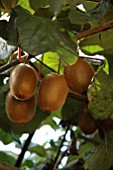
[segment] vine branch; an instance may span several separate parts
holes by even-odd
[[[34,132],[30,134],[29,135],[26,141],[25,142],[25,143],[18,158],[16,162],[15,167],[20,167],[21,164],[25,154],[27,150],[32,138],[34,134]]]
[[[87,37],[100,32],[105,31],[109,29],[113,28],[113,20],[109,22],[99,26],[100,27],[96,27],[82,32],[75,35],[75,36],[79,41],[79,39]]]
[[[53,162],[53,170],[55,166],[56,168],[58,166],[57,161],[59,157],[61,152],[61,148],[62,148],[65,141],[66,136],[68,131],[70,127],[69,126],[66,128],[65,135],[64,133],[63,138],[60,145],[56,156]],[[60,159],[60,161],[61,161],[61,160]]]

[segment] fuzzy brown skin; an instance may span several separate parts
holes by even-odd
[[[64,74],[67,81],[70,89],[76,93],[82,93],[87,92],[88,86],[90,85],[92,77],[94,76],[94,70],[92,66],[87,62],[85,62],[82,58],[78,58],[78,59],[73,65],[65,66],[64,70]]]
[[[25,123],[31,120],[35,114],[37,103],[35,94],[31,99],[25,101],[21,101],[16,99],[15,98],[12,94],[11,91],[9,91],[6,97],[6,112],[9,119],[13,122],[20,124],[20,125]]]
[[[81,113],[79,121],[78,120],[78,125],[82,132],[84,132],[86,134],[90,134],[94,133],[97,129],[98,127],[96,121],[91,117],[90,113],[89,113],[87,108],[86,107],[82,113]]]
[[[41,109],[46,112],[52,112],[58,110],[64,103],[68,93],[68,86],[66,81],[64,77],[59,75],[60,74],[55,73],[51,73],[45,76],[45,77],[40,84],[38,94],[38,104]]]
[[[15,97],[16,98],[20,100],[27,100],[31,98],[34,94],[35,90],[36,87],[38,82],[38,78],[37,73],[34,68],[29,65],[29,64],[22,63],[20,64],[19,64],[13,69],[11,73],[10,78],[9,85],[10,83],[10,89],[12,93]]]

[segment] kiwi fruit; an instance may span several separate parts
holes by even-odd
[[[62,76],[56,73],[52,72],[48,74],[44,77],[39,86],[38,95],[38,105],[40,108],[42,110],[49,113],[57,110],[63,105],[67,96],[68,92],[69,89],[66,81],[64,77],[65,76]]]
[[[91,116],[89,112],[87,107],[85,107],[85,108],[81,114],[78,122],[78,125],[81,131],[86,134],[91,134],[95,132],[96,131],[98,127],[96,122]]]
[[[12,94],[11,91],[9,91],[6,97],[6,112],[8,117],[11,121],[16,123],[19,124],[23,124],[31,120],[35,114],[37,104],[36,97],[34,94],[33,97],[31,99],[24,101],[17,100]]]
[[[64,74],[66,79],[68,83],[68,85],[70,89],[71,90],[76,93],[86,93],[89,85],[90,85],[92,77],[94,76],[94,70],[90,63],[89,63],[85,61],[81,58],[79,57],[75,63],[71,65],[67,66],[64,67]]]
[[[98,121],[99,127],[106,131],[108,131],[113,130],[113,119],[109,118],[105,120],[100,120]]]
[[[11,73],[9,82],[10,86],[10,89],[14,97],[19,100],[27,100],[31,98],[34,94],[37,84],[38,80],[37,72],[36,71],[33,67],[28,64],[22,63],[19,64],[15,67],[14,68]]]

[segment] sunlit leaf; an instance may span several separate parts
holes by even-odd
[[[32,153],[35,153],[41,156],[45,156],[46,153],[43,146],[37,145],[37,146],[30,148],[29,147],[29,151]]]
[[[19,0],[18,3],[18,5],[20,5],[24,8],[31,12],[32,14],[34,12],[30,6],[29,1],[30,0],[26,0],[22,1],[24,0]]]
[[[82,51],[88,54],[94,54],[101,53],[103,51],[108,51],[108,55],[110,53],[112,53],[113,45],[111,42],[113,41],[112,32],[113,34],[113,29],[112,29],[105,31],[99,34],[93,35],[80,41],[79,45],[80,45],[81,50],[84,50]]]

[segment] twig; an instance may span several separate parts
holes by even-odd
[[[9,62],[0,67],[0,73],[1,73],[7,70],[16,65],[20,63],[17,59],[13,60],[12,60]]]
[[[26,140],[24,145],[18,158],[15,165],[16,167],[20,167],[21,164],[24,157],[25,153],[27,150],[32,138],[34,134],[34,131],[33,133],[29,134],[28,138]]]
[[[63,144],[65,141],[66,136],[68,131],[70,127],[68,126],[66,130],[64,136],[63,134],[63,138],[60,145],[56,156],[53,162],[53,170],[55,166],[56,167],[59,166],[55,164],[57,164],[57,161],[59,157],[61,152],[61,148],[63,147]],[[59,160],[58,162],[60,163]],[[61,160],[60,159],[60,161],[61,161]]]
[[[102,25],[98,27],[93,28],[82,32],[75,35],[75,36],[79,41],[79,39],[87,37],[100,32],[113,28],[113,20],[109,22]]]
[[[60,154],[54,167],[55,170],[59,167],[58,166],[61,162],[64,157],[70,155],[68,153],[68,149],[65,150],[65,151]]]
[[[101,142],[97,141],[97,139],[93,138],[89,138],[80,134],[76,137],[84,140],[85,140],[85,141],[93,143],[97,145]]]
[[[13,60],[11,60],[7,63],[1,66],[0,69],[0,73],[1,73],[7,70],[20,63],[21,62],[17,59]],[[28,56],[28,59],[30,59],[34,57],[35,56]],[[26,54],[24,58],[23,56],[23,62],[25,58],[26,60]]]

